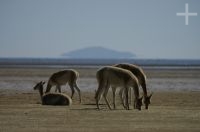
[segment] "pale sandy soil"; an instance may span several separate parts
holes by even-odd
[[[103,98],[101,101],[101,110],[97,110],[94,100],[94,92],[97,87],[97,83],[95,77],[96,69],[84,69],[78,68],[80,75],[80,79],[78,80],[78,84],[82,92],[83,101],[80,105],[78,102],[78,96],[76,93],[73,101],[73,105],[70,107],[64,106],[43,106],[41,105],[38,92],[32,90],[35,83],[42,80],[47,81],[49,76],[53,73],[62,69],[54,69],[14,68],[0,68],[0,132],[25,132],[30,131],[53,132],[57,131],[74,132],[92,132],[96,131],[103,132],[131,131],[165,132],[173,131],[176,132],[189,132],[193,131],[200,132],[200,126],[200,74],[200,70],[162,70],[148,69],[146,70],[148,81],[147,85],[148,91],[153,92],[152,101],[151,105],[149,106],[149,110],[144,110],[144,105],[141,111],[135,110],[124,110],[118,98],[117,105],[117,110],[110,111],[105,104]],[[68,87],[62,87],[63,92],[70,95],[70,91]],[[111,94],[109,93],[109,99],[111,103]]]

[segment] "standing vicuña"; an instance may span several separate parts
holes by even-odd
[[[129,109],[128,96],[128,90],[131,86],[133,88],[135,96],[135,104],[137,109],[141,110],[142,100],[142,98],[139,98],[139,87],[137,78],[129,71],[124,69],[110,66],[106,66],[97,71],[96,77],[99,85],[98,84],[98,89],[95,96],[97,107],[99,110],[99,102],[103,92],[104,98],[110,110],[111,108],[111,107],[107,99],[107,94],[110,86],[113,87],[119,87],[125,90],[126,100],[126,104],[124,107],[127,109]]]
[[[71,105],[72,103],[72,101],[70,97],[64,94],[58,93],[51,93],[43,94],[43,84],[44,86],[45,82],[40,81],[42,82],[39,82],[39,83],[35,85],[33,89],[35,90],[39,90],[40,95],[42,103],[42,105]]]
[[[70,87],[72,92],[71,95],[71,97],[72,99],[75,91],[74,88],[78,91],[79,96],[79,100],[81,103],[81,93],[79,88],[78,87],[76,82],[78,77],[79,77],[79,76],[78,72],[72,69],[67,69],[69,70],[65,70],[57,72],[51,75],[51,77],[49,79],[47,86],[46,91],[45,93],[49,92],[52,86],[56,86],[56,90],[57,88],[58,90],[61,94],[61,85],[64,85],[68,83],[68,84]]]
[[[148,110],[148,105],[150,104],[150,100],[152,95],[152,93],[148,96],[147,92],[146,83],[146,76],[142,69],[138,66],[131,64],[122,63],[122,64],[113,65],[116,67],[122,68],[130,71],[136,76],[139,82],[139,83],[141,86],[143,90],[144,102],[146,110],[147,108]],[[114,95],[116,90],[114,87],[113,89],[113,93]],[[122,94],[122,92],[119,93]],[[121,94],[120,96],[122,96]]]

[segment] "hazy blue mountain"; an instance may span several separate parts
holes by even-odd
[[[110,49],[109,49],[102,47],[87,47],[89,48],[85,48],[73,51],[67,53],[63,53],[62,56],[69,58],[78,58],[83,59],[81,58],[88,59],[121,59],[125,58],[128,59],[136,57],[136,55],[132,53],[128,52],[121,52]]]

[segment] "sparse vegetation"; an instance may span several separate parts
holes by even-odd
[[[189,86],[187,90],[182,91],[173,89],[161,90],[155,90],[148,110],[146,110],[143,104],[141,111],[135,110],[131,107],[131,110],[124,110],[118,95],[116,101],[118,109],[110,111],[103,100],[100,103],[102,111],[97,110],[94,97],[94,90],[88,91],[83,90],[82,97],[82,101],[81,105],[76,94],[71,107],[63,106],[44,106],[40,104],[38,92],[32,90],[33,82],[46,78],[47,81],[49,75],[47,71],[56,71],[56,69],[42,69],[44,70],[36,69],[21,69],[20,72],[16,69],[0,69],[0,80],[1,84],[0,93],[0,132],[10,131],[21,132],[33,131],[42,132],[46,131],[51,132],[59,131],[94,132],[115,132],[120,131],[133,132],[131,131],[140,132],[199,132],[200,130],[200,101],[200,91],[196,90],[191,90]],[[199,76],[196,74],[200,71],[175,71],[171,72],[165,71],[160,71],[162,72],[151,70],[144,70],[147,74],[147,87],[152,89],[155,85],[154,78],[159,79],[159,75],[168,83],[162,83],[158,86],[167,87],[171,80],[168,80],[168,76],[163,75],[169,75],[174,80],[179,79],[177,80],[185,79],[185,84],[176,83],[173,87],[185,86],[198,85]],[[80,88],[83,89],[90,86],[95,89],[97,86],[95,81],[91,80],[91,78],[95,77],[95,69],[77,69],[80,73]],[[6,86],[11,83],[16,84],[16,89],[6,89],[1,86]],[[6,72],[11,70],[15,73],[19,72],[14,79],[11,75],[6,75]],[[23,83],[27,83],[27,88],[19,91],[19,83]],[[36,73],[44,75],[41,71],[45,71],[45,76],[35,76]],[[194,83],[187,85],[188,79],[192,79]],[[109,91],[109,99],[111,102],[111,94]],[[26,78],[20,75],[26,73]],[[84,73],[88,74],[87,78],[84,74]],[[193,79],[191,73],[195,75]],[[62,91],[68,94],[68,91]],[[178,74],[184,75],[182,77]],[[15,86],[14,84],[9,86]]]

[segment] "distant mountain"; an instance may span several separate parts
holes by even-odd
[[[69,58],[86,59],[122,59],[124,58],[129,59],[135,57],[136,57],[136,55],[132,53],[128,52],[121,52],[110,49],[109,49],[102,47],[87,47],[89,48],[85,48],[73,51],[67,53],[63,53],[62,56]]]

